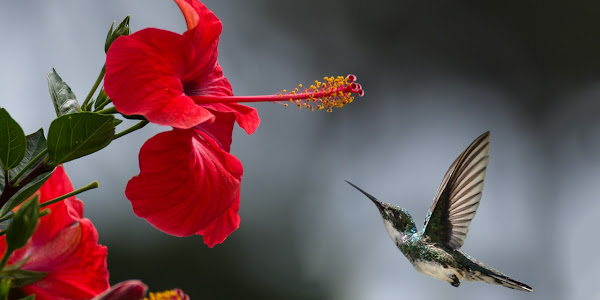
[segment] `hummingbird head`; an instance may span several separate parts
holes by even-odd
[[[380,201],[373,196],[363,190],[350,182],[345,181],[362,193],[373,202],[378,209],[382,217],[387,230],[394,240],[396,234],[401,234],[405,237],[416,233],[416,225],[411,215],[405,209]]]

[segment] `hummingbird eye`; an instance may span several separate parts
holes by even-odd
[[[400,216],[399,212],[396,210],[390,210],[391,214],[394,218],[399,218]]]

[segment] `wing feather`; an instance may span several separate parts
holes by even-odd
[[[468,232],[468,228],[475,215],[481,199],[488,162],[489,143],[490,131],[484,133],[474,140],[458,157],[452,164],[446,173],[438,190],[426,218],[424,230],[424,234],[435,242],[441,243],[452,249],[459,249],[463,244]]]

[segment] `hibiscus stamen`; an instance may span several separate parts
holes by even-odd
[[[333,108],[340,108],[353,101],[356,95],[363,96],[364,92],[360,84],[356,82],[357,77],[351,74],[345,77],[341,76],[335,77],[324,77],[322,81],[316,81],[307,88],[303,89],[301,84],[296,88],[289,92],[285,90],[276,95],[248,96],[190,96],[197,104],[214,102],[223,103],[248,102],[275,102],[288,106],[288,103],[283,103],[283,101],[287,101],[296,105],[299,109],[306,108],[312,111],[325,109],[326,111],[331,112]]]
[[[170,290],[162,292],[155,293],[149,292],[148,297],[141,299],[144,300],[190,300],[189,296],[185,294],[182,290],[178,289],[173,289],[175,290]]]

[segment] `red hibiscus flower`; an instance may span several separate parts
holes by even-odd
[[[290,101],[299,107],[326,109],[343,106],[353,100],[353,93],[362,96],[363,92],[355,76],[328,78],[302,91],[283,92],[276,95],[243,97],[233,96],[231,85],[223,75],[222,69],[217,61],[219,36],[223,28],[220,20],[198,0],[175,0],[184,15],[188,30],[182,34],[153,28],[144,29],[128,36],[119,37],[111,46],[107,53],[104,89],[119,112],[128,115],[141,115],[151,122],[161,125],[172,126],[174,130],[157,135],[146,142],[140,152],[140,174],[129,182],[126,189],[126,197],[131,201],[134,212],[162,231],[176,236],[203,235],[204,241],[210,248],[221,242],[239,226],[240,219],[238,214],[241,176],[243,171],[241,163],[229,153],[234,123],[238,123],[248,134],[253,134],[260,122],[256,109],[236,103],[267,101],[277,102]]]
[[[96,296],[91,300],[139,300],[143,298],[148,288],[145,284],[138,280],[129,280],[127,281],[121,282],[113,286],[109,289],[105,291],[101,294]]]
[[[37,228],[33,235],[24,247],[14,252],[8,261],[8,265],[27,259],[21,269],[31,271],[47,273],[42,279],[20,288],[26,294],[35,294],[38,300],[54,299],[77,300],[75,299],[89,300],[109,287],[106,263],[107,248],[98,244],[97,232],[89,219],[82,218],[83,214],[83,203],[75,197],[71,197],[48,206],[51,211],[49,215],[41,217]],[[58,167],[37,193],[40,203],[47,201],[73,191],[72,185],[63,168]],[[6,245],[5,236],[0,236],[0,253],[6,252]]]

